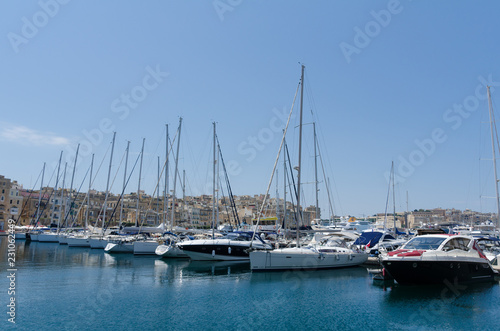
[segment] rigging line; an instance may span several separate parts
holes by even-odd
[[[263,203],[265,203],[271,186],[274,175],[279,159],[280,155],[285,139],[292,113],[295,103],[298,92],[300,87],[303,82],[301,81],[298,85],[295,93],[290,111],[285,128],[284,130],[282,139],[273,168],[271,173],[270,180],[267,187]],[[257,228],[259,224],[262,210],[261,210],[258,215],[256,227]],[[252,244],[255,237],[255,232],[254,230],[252,237],[252,241],[250,245],[251,248]]]
[[[332,214],[331,216],[334,216],[335,214],[335,209],[333,203],[332,205],[332,201],[326,175],[323,162],[322,155],[319,145],[320,144],[317,144],[318,152],[320,158],[320,162],[322,170],[323,176],[325,183],[325,188],[326,186],[328,200],[329,202],[330,210]],[[334,183],[335,185],[335,180]]]
[[[87,175],[89,175],[90,169],[90,165],[77,191],[73,200],[70,204],[70,212],[72,207],[72,206],[77,200],[80,193],[82,187],[86,179]],[[77,211],[76,215],[79,215],[84,202],[87,197],[88,192],[87,192],[84,197],[80,206]],[[71,227],[73,227],[74,226],[75,216],[73,216],[72,221]]]
[[[52,173],[50,178],[45,187],[45,189],[42,187],[40,190],[39,195],[41,196],[41,200],[40,201],[44,200],[44,198],[45,194],[43,194],[44,190],[46,192],[49,187],[51,181],[53,177],[56,170],[54,167],[53,173]],[[49,197],[44,204],[44,206],[40,213],[38,213],[37,218],[35,223],[36,225],[43,214],[48,204],[49,201],[50,203],[50,198],[52,195],[53,191],[52,189],[51,195],[50,193]],[[37,213],[40,209],[40,206],[38,206],[37,211]],[[35,216],[34,214],[33,217]]]
[[[167,162],[167,158],[165,160],[162,167],[159,178],[157,180],[153,193],[147,206],[147,209],[150,209],[153,203],[153,202],[156,198],[154,197],[159,189],[160,189],[160,185],[161,179],[166,171]],[[175,136],[174,135],[174,140],[171,141],[169,137],[169,141],[170,149],[168,153],[169,156],[172,151],[174,142],[178,132],[178,128]],[[168,192],[165,193],[168,194]]]
[[[53,188],[49,196],[44,204],[43,208],[39,214],[35,223],[36,225],[45,211],[55,190],[57,189]],[[52,174],[48,182],[45,190],[42,189],[39,194],[42,195],[42,199],[45,194],[42,194],[42,191],[47,191],[47,188],[49,188],[50,182],[52,179],[56,170],[55,167]]]
[[[145,218],[143,218],[140,225],[139,226],[139,233],[142,226],[143,228],[144,222],[147,218],[148,212],[150,210],[153,203],[153,200],[155,200],[155,196],[158,189],[159,191],[160,180],[166,168],[167,161],[165,158],[165,161],[161,171],[160,176],[157,180],[156,185],[153,191],[153,193],[146,208],[146,213]],[[173,139],[170,144],[170,150],[168,153],[169,156],[172,151],[173,154],[172,150],[174,147],[173,145],[179,133],[180,127],[178,127],[175,134]],[[175,205],[172,205],[172,212],[175,213]],[[176,158],[178,157],[177,155]]]
[[[101,168],[111,147],[111,144],[109,144],[105,154],[102,159],[101,163],[100,163],[98,168],[97,169],[93,179],[91,179],[91,186],[93,186],[96,179],[97,179],[97,175],[98,175]]]
[[[222,180],[219,176],[219,186],[222,194],[222,198],[224,202],[226,200],[226,196],[225,196]],[[223,206],[225,210],[227,218],[228,218],[229,224],[231,224],[231,214],[229,212],[227,204],[224,203]]]
[[[218,138],[217,134],[216,136],[217,146],[219,151],[220,159],[225,177],[228,191],[228,196],[230,200],[231,209],[235,220],[236,225],[239,226],[240,224],[239,216],[238,215],[236,205],[232,191],[232,190],[227,172],[227,171],[223,157]]]
[[[299,210],[298,195],[297,188],[295,182],[293,172],[292,165],[290,161],[290,157],[288,149],[288,146],[285,141],[285,146],[284,146],[288,161],[287,165],[290,172],[290,175],[286,176],[288,177],[288,183],[293,182],[291,184],[293,188],[293,192],[295,195],[295,200],[296,204],[293,203],[294,199],[292,192],[290,192],[292,207],[294,211],[294,218],[296,222],[297,226],[297,228],[299,227],[298,220],[298,213],[301,211]]]
[[[124,185],[123,186],[122,191],[114,208],[112,213],[111,214],[107,223],[104,224],[106,224],[105,229],[107,228],[108,224],[111,224],[111,222],[115,214],[117,209],[120,204],[121,199],[122,199],[127,186],[131,178],[135,168],[136,167],[141,155],[141,153],[139,153],[135,162]],[[98,220],[98,218],[96,221],[97,224]]]
[[[38,183],[38,181],[40,178],[42,174],[43,170],[39,173],[39,175],[32,189],[31,189],[29,194],[21,209],[21,211],[19,214],[19,216],[15,223],[17,226],[17,221],[21,219],[22,217],[23,212],[25,208],[28,204],[32,194],[34,193],[34,189]],[[31,219],[34,217],[28,217],[30,218],[30,226],[32,221]],[[29,209],[28,212],[29,214]]]

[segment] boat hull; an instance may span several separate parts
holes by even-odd
[[[69,247],[90,247],[90,240],[89,238],[81,237],[68,237],[67,236],[66,241]]]
[[[124,243],[108,243],[104,249],[105,253],[133,253],[134,251],[134,243],[132,242],[128,242]]]
[[[162,257],[163,258],[189,258],[189,257],[183,250],[176,246],[168,245],[160,245],[155,249],[155,254]]]
[[[60,233],[58,236],[58,240],[59,244],[63,245],[67,245],[68,244],[67,240],[68,236],[66,233]]]
[[[203,252],[191,250],[187,250],[183,249],[184,253],[193,261],[245,261],[249,260],[249,256],[240,255],[218,254],[216,253],[217,249],[223,250],[223,249],[227,250],[227,248],[216,247],[212,247],[213,249],[207,252]],[[202,247],[205,248],[207,247]]]
[[[38,241],[41,242],[57,243],[59,242],[58,235],[55,233],[44,233],[38,235]]]
[[[206,239],[182,241],[176,245],[186,253],[192,260],[199,261],[236,261],[249,260],[249,251],[251,247],[254,249],[271,249],[271,246],[266,244],[256,237],[256,240],[245,240],[246,238],[250,239],[252,237],[247,234],[245,235],[242,233],[232,233],[236,235],[234,238]]]
[[[26,234],[25,232],[19,232],[15,233],[15,239],[18,240],[25,240],[27,239]]]
[[[99,238],[90,238],[89,241],[90,247],[93,249],[104,249],[107,245],[109,243],[107,239]]]
[[[156,255],[155,251],[159,245],[160,244],[156,241],[135,241],[133,247],[133,253],[136,255]]]
[[[493,281],[498,273],[494,271],[486,260],[482,261],[469,261],[445,260],[431,261],[407,259],[405,260],[383,260],[382,264],[385,269],[399,284],[406,285],[431,284],[442,284],[447,282],[452,283],[469,283]]]
[[[364,253],[352,252],[324,253],[316,252],[307,248],[288,248],[269,251],[254,251],[250,252],[250,256],[251,270],[256,272],[263,271],[305,270],[315,270],[341,268],[358,266],[366,262],[368,254]]]

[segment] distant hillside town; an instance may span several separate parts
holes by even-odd
[[[76,227],[83,226],[87,220],[88,224],[105,221],[110,226],[116,226],[121,221],[125,225],[139,225],[156,226],[163,222],[183,227],[207,229],[211,227],[214,212],[220,224],[250,224],[256,219],[264,201],[264,194],[234,196],[232,201],[227,197],[218,198],[214,209],[212,195],[171,197],[152,196],[140,191],[139,196],[135,191],[122,196],[109,193],[107,199],[105,193],[93,190],[83,193],[60,188],[44,187],[41,191],[25,189],[16,181],[0,176],[0,230],[6,229],[8,219],[15,219],[18,225],[33,225],[35,221],[38,225],[49,226],[53,224]],[[391,214],[379,213],[364,219],[380,227],[384,227],[413,228],[425,226],[445,226],[453,224],[476,225],[496,220],[496,213],[482,213],[469,210],[463,210],[434,208],[430,210],[418,210],[396,213],[396,218]],[[284,205],[284,200],[268,197],[262,217],[275,218],[285,223],[285,227],[295,227],[294,206],[289,200]],[[303,226],[310,226],[315,223],[314,219],[321,219],[321,210],[315,206],[308,206],[302,210]],[[329,218],[333,222],[355,218],[334,216]],[[106,212],[103,211],[106,201]],[[172,204],[174,212],[172,216]]]

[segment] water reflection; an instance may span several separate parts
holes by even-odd
[[[183,278],[214,276],[235,276],[247,275],[252,282],[279,282],[285,279],[331,279],[339,281],[366,278],[368,274],[366,268],[358,267],[312,271],[299,271],[267,272],[251,273],[249,261],[192,261],[184,259],[162,259],[156,256],[135,256],[131,254],[107,254],[101,249],[93,249],[81,247],[71,247],[54,243],[46,243],[23,241],[16,241],[16,248],[17,266],[41,268],[49,266],[53,268],[67,268],[90,267],[128,269],[136,269],[131,271],[132,281],[141,275],[145,269],[152,273],[154,282],[163,283],[170,283],[177,279],[182,281]],[[6,256],[7,240],[1,240],[0,247],[2,257]]]
[[[241,274],[250,273],[250,263],[247,261],[190,261],[190,263],[184,268],[184,272],[188,275],[190,274],[195,275],[208,275],[210,276],[227,275],[227,276]]]
[[[348,268],[342,268],[322,270],[294,271],[280,271],[258,272],[253,272],[251,280],[258,282],[280,282],[284,280],[292,280],[296,279],[300,280],[311,279],[330,279],[339,281],[366,278],[368,275],[367,269],[363,267],[350,267]]]
[[[452,283],[429,285],[424,285],[404,286],[394,283],[391,287],[386,298],[386,301],[392,303],[402,303],[417,300],[442,300],[449,301],[450,298],[456,298],[468,296],[473,296],[480,293],[491,290],[493,287],[498,286],[499,282],[484,282],[486,283],[468,284],[452,284]]]

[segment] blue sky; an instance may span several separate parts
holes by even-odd
[[[178,168],[186,171],[188,195],[211,194],[211,148],[212,122],[217,122],[217,131],[225,161],[231,164],[230,178],[233,191],[237,195],[265,193],[281,138],[281,131],[299,81],[301,63],[306,64],[304,123],[316,122],[325,171],[331,185],[336,214],[362,216],[384,211],[387,194],[387,175],[394,160],[396,171],[396,210],[406,210],[406,191],[409,209],[450,208],[496,211],[494,200],[480,197],[494,195],[487,103],[484,84],[491,85],[494,110],[500,93],[500,73],[497,64],[500,53],[497,37],[500,32],[497,18],[500,4],[492,2],[344,1],[156,1],[6,1],[0,3],[0,74],[0,146],[3,156],[0,173],[31,188],[46,161],[50,178],[62,149],[67,162],[71,162],[78,143],[83,144],[73,186],[79,187],[90,164],[91,152],[102,166],[93,188],[105,190],[112,130],[117,132],[112,174],[114,192],[121,191],[125,142],[132,141],[129,168],[141,149],[142,138],[146,138],[142,186],[151,195],[156,183],[157,157],[164,161],[165,123],[173,136],[181,116],[183,120]],[[303,178],[303,204],[313,205],[314,159],[311,124],[304,127]],[[293,159],[297,162],[298,115],[296,106],[287,138]],[[326,217],[328,208],[324,179],[320,177],[320,205]],[[137,168],[126,191],[137,190]]]

